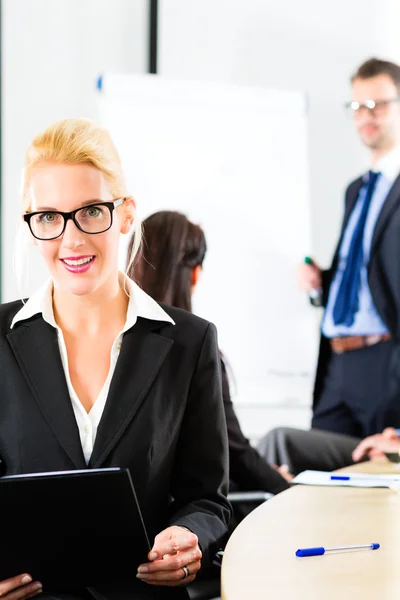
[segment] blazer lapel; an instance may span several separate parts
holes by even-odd
[[[92,455],[89,463],[91,467],[98,468],[111,452],[138,411],[145,398],[148,391],[163,363],[174,341],[155,332],[154,329],[159,329],[164,323],[139,318],[135,326],[125,333],[103,414],[98,429]]]
[[[57,439],[77,469],[83,469],[87,467],[83,454],[78,429],[69,394],[59,350],[56,330],[43,320],[41,316],[24,323],[18,324],[7,336],[9,342],[26,381],[45,418],[52,429]]]
[[[398,207],[400,203],[400,174],[394,182],[384,203],[380,213],[374,230],[371,248],[370,257],[376,250],[382,237],[383,233],[389,222],[394,212]]]
[[[363,184],[363,178],[360,178],[354,182],[354,184],[348,194],[348,200],[346,204],[342,232],[343,233],[347,225],[348,221],[356,203],[360,193],[361,188]]]
[[[352,185],[347,193],[345,209],[343,218],[342,231],[341,229],[339,240],[336,246],[335,252],[333,256],[331,269],[335,270],[339,256],[340,247],[342,244],[343,237],[352,212],[355,205],[363,183],[361,176],[359,180],[358,178]]]
[[[354,182],[348,192],[348,193],[343,220],[343,223],[340,235],[339,241],[336,247],[332,264],[334,268],[335,268],[343,238],[350,216],[353,210],[359,195],[361,188],[363,184],[363,180],[364,179],[360,178]]]

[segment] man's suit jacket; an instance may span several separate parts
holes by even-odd
[[[228,489],[228,460],[226,426],[221,395],[220,360],[214,325],[179,309],[162,306],[174,320],[176,325],[139,318],[135,326],[125,334],[103,415],[98,430],[90,463],[86,465],[61,361],[56,332],[39,314],[27,321],[20,322],[10,329],[12,319],[21,306],[21,301],[0,305],[0,455],[7,475],[33,472],[120,466],[129,468],[148,531],[150,539],[169,525],[177,524],[187,527],[198,535],[205,563],[219,546],[228,526],[230,509],[226,496]],[[183,589],[156,588],[138,581],[134,584],[136,597],[152,598],[187,597]],[[124,598],[126,589],[115,595],[118,586],[114,585],[104,593],[107,597]],[[138,565],[132,565],[134,574]]]
[[[389,376],[387,392],[387,398],[382,399],[381,406],[385,406],[376,417],[376,430],[380,431],[387,426],[400,427],[400,174],[395,181],[385,201],[375,227],[373,235],[368,271],[368,281],[375,307],[388,328],[395,342],[395,348],[389,368]],[[346,191],[345,200],[345,211],[339,241],[336,248],[331,268],[323,273],[323,282],[324,304],[326,306],[331,283],[337,267],[340,247],[345,229],[352,211],[357,200],[362,183],[362,178],[358,178],[350,184]],[[323,382],[331,352],[328,340],[322,334],[320,345],[320,350],[314,392],[314,408],[317,403],[322,390]]]

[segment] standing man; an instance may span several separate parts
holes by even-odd
[[[325,308],[314,396],[312,427],[362,438],[381,431],[388,426],[400,428],[400,131],[400,66],[387,61],[371,59],[361,65],[352,78],[352,100],[347,106],[361,140],[370,152],[370,170],[351,183],[346,191],[344,219],[340,237],[330,270],[322,271],[315,263],[301,265],[299,275],[300,287],[306,291],[322,287]]]

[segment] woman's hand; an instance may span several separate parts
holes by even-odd
[[[2,600],[25,600],[34,597],[42,592],[42,584],[36,581],[32,583],[32,577],[28,574],[22,574],[6,580],[0,581],[0,596]]]
[[[291,473],[290,473],[288,465],[285,465],[285,464],[278,467],[276,467],[276,469],[285,480],[289,483],[294,479],[294,475]]]
[[[195,578],[197,573],[200,570],[202,554],[198,544],[198,539],[196,535],[183,527],[177,526],[171,526],[166,529],[156,536],[153,547],[148,556],[150,562],[139,566],[137,577],[144,582],[154,585],[163,586],[176,586],[192,582]]]

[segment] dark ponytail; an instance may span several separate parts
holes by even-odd
[[[173,211],[160,211],[148,217],[142,224],[142,252],[138,254],[134,263],[128,269],[128,276],[138,283],[146,293],[159,302],[174,306],[188,311],[192,310],[191,298],[192,292],[192,269],[198,266],[202,266],[206,251],[206,242],[204,233],[201,227],[190,222],[184,214]],[[128,257],[134,242],[134,234],[129,244]]]

